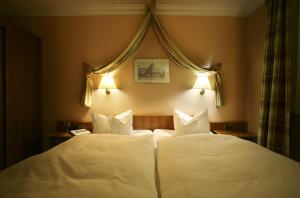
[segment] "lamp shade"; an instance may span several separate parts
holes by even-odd
[[[117,88],[114,80],[112,76],[110,75],[104,75],[101,80],[99,87],[99,89],[115,89]]]
[[[196,80],[194,85],[193,88],[194,89],[208,89],[213,90],[215,85],[215,75],[210,72],[206,72],[208,73],[202,73],[198,74],[197,80]]]

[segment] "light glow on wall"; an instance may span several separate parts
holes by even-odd
[[[108,94],[110,93],[110,89],[117,89],[115,82],[112,75],[108,74],[104,74],[102,78],[99,86],[99,89],[106,89],[106,93]]]
[[[215,76],[214,74],[210,72],[205,72],[207,73],[200,73],[196,75],[198,76],[194,84],[193,89],[201,89],[201,92],[200,92],[203,96],[204,92],[204,88],[205,89],[213,90],[215,85]]]

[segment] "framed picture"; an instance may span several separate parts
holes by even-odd
[[[134,82],[137,83],[170,83],[169,70],[169,59],[135,59],[134,62]]]

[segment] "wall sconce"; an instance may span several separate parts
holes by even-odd
[[[106,74],[102,77],[99,87],[99,89],[106,89],[106,94],[110,94],[110,89],[117,89],[115,82],[112,76],[107,74]]]
[[[193,89],[200,89],[200,93],[202,96],[205,92],[205,89],[208,89],[213,90],[215,85],[215,75],[211,72],[208,72],[204,73],[200,73],[196,75],[198,76],[193,87]]]

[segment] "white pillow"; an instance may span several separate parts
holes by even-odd
[[[208,118],[208,113],[207,109],[202,112],[195,115],[193,117],[185,113],[184,113],[177,109],[175,109],[174,112],[173,118],[174,120],[175,136],[190,134],[199,133],[209,133],[210,129],[210,126]]]
[[[91,113],[91,116],[93,128],[93,132],[96,133],[112,133],[126,135],[130,135],[130,134],[132,130],[132,112],[133,111],[129,110],[125,112],[124,112],[113,117],[110,117],[102,114],[96,113]]]
[[[117,115],[111,119],[111,132],[113,133],[125,135],[130,135],[132,130],[132,122],[133,118],[132,114],[132,110],[129,110],[127,111]]]
[[[93,129],[93,133],[103,134],[104,133],[110,133],[111,129],[111,125],[110,122],[111,118],[105,115],[97,113],[93,113],[92,111],[91,116],[92,123]]]

